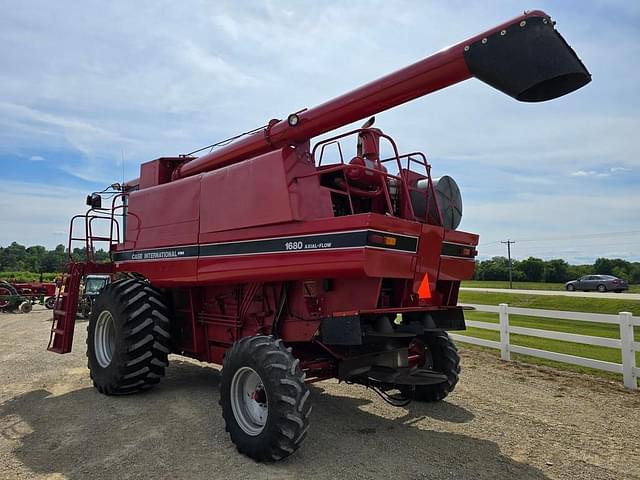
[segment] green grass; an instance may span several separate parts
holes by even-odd
[[[564,283],[529,282],[513,282],[513,288],[516,289],[539,290],[547,290],[564,291],[565,289]],[[462,282],[462,287],[477,288],[509,288],[509,281],[492,281],[470,280]],[[628,293],[640,293],[640,285],[629,285]]]
[[[615,339],[619,339],[619,327],[613,324],[595,323],[517,315],[509,315],[509,324],[515,326],[552,331],[571,333]],[[611,361],[620,361],[619,350],[606,347],[599,347],[548,339],[511,334],[509,339],[515,344],[575,355]],[[465,319],[498,324],[498,314],[489,312],[469,311],[465,313]],[[469,327],[468,332],[473,330],[474,336],[491,340],[499,340],[499,332]],[[591,348],[595,352],[611,350],[618,353],[617,360],[610,360],[587,354]],[[548,342],[554,348],[547,348],[518,342],[518,338],[535,340],[537,345],[543,345]],[[565,347],[568,343],[574,350],[568,351],[559,350],[554,347]],[[640,342],[640,329],[635,328],[635,340]]]
[[[555,340],[512,334],[510,334],[510,344],[517,345],[537,349],[567,354],[582,357],[611,362],[616,363],[621,363],[621,357],[620,350],[606,347],[593,346]],[[495,341],[499,341],[499,332],[488,330],[469,327],[465,332],[455,332],[460,334]],[[552,362],[554,366],[559,366],[566,369],[570,364],[556,362]],[[550,364],[548,363],[541,363],[543,359],[535,357],[528,357],[529,359],[534,358],[537,360],[530,363],[543,364]],[[640,366],[640,352],[636,352],[636,364]],[[587,369],[595,372],[599,375],[604,372],[593,369]]]
[[[603,298],[585,298],[575,297],[526,295],[507,293],[492,293],[461,291],[459,302],[465,303],[496,305],[502,302],[514,307],[534,308],[594,313],[615,314],[621,311],[631,311],[635,316],[640,316],[640,301]],[[511,325],[523,327],[601,337],[619,339],[619,326],[612,324],[585,322],[518,315],[509,315],[509,321]],[[581,344],[514,334],[510,334],[510,343],[526,347],[617,363],[621,363],[621,354],[619,349]],[[513,359],[517,359],[530,363],[557,367],[583,373],[588,373],[611,379],[621,379],[620,375],[589,368],[578,366],[522,355],[513,355]],[[455,332],[461,334],[489,340],[499,341],[499,332],[471,327],[464,332]],[[469,311],[464,313],[466,319],[498,324],[498,314],[489,312]],[[640,342],[640,328],[635,328],[635,340]],[[636,352],[636,363],[640,366],[640,352]]]
[[[495,305],[506,303],[514,307],[556,310],[593,313],[616,314],[622,311],[628,311],[635,315],[640,317],[640,301],[636,300],[567,296],[543,296],[539,295],[492,292],[460,291],[458,303]]]
[[[14,281],[14,279],[18,282],[30,282],[39,281],[40,275],[39,273],[30,272],[24,271],[0,271],[0,280]],[[43,275],[43,281],[48,282],[54,281],[57,277],[62,275],[61,273],[49,272],[45,272]]]
[[[613,324],[584,322],[560,319],[543,318],[530,316],[518,315],[509,315],[509,321],[510,325],[528,328],[570,333],[616,339],[619,339],[619,327]],[[498,323],[498,313],[474,311],[466,311],[464,317],[468,320],[482,321],[489,323]],[[636,328],[635,335],[637,341],[640,341],[640,329]]]

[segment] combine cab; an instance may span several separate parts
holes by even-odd
[[[97,390],[108,395],[133,393],[156,385],[164,374],[172,353],[222,365],[220,402],[227,429],[240,451],[259,461],[275,461],[295,452],[308,432],[311,406],[308,383],[333,378],[371,388],[391,404],[442,400],[456,387],[460,366],[456,347],[445,332],[465,329],[463,310],[456,304],[461,280],[472,278],[478,235],[458,230],[463,208],[459,188],[450,176],[432,177],[432,167],[422,152],[401,153],[394,140],[368,120],[363,127],[313,144],[312,138],[474,76],[523,102],[544,101],[564,95],[588,83],[591,77],[545,13],[535,10],[314,108],[294,113],[197,158],[198,151],[175,157],[165,157],[141,164],[140,177],[110,191],[111,207],[103,207],[104,192],[88,196],[89,212],[73,219],[84,225],[84,235],[70,237],[85,242],[87,262],[72,262],[62,298],[55,311],[50,350],[61,353],[70,352],[81,276],[98,273],[119,277],[104,287],[94,303],[88,327],[89,372]],[[111,253],[111,264],[97,264],[91,255],[96,241],[106,242]],[[94,235],[96,221],[106,223],[108,234]]]

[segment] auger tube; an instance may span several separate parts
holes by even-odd
[[[535,102],[553,99],[571,92],[587,84],[591,79],[590,74],[572,49],[554,28],[554,23],[544,11],[535,10],[524,14],[410,65],[315,107],[298,112],[295,125],[287,120],[272,120],[266,128],[196,159],[186,161],[177,167],[173,174],[173,179],[183,178],[230,165],[284,146],[300,144],[314,137],[468,79],[475,77],[520,101]]]

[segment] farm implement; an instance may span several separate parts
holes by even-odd
[[[44,305],[47,309],[53,309],[55,302],[56,288],[56,284],[51,282],[26,282],[0,281],[0,310],[8,312],[18,310],[23,313],[28,313],[32,310],[32,306],[37,303]]]

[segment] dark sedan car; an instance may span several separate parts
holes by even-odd
[[[573,291],[577,290],[588,291],[593,291],[606,292],[608,291],[621,292],[629,289],[627,281],[618,278],[610,275],[588,275],[566,283],[565,287],[567,291]]]

